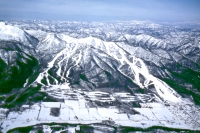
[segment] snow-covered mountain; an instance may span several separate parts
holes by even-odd
[[[169,87],[164,83],[149,73],[147,68],[144,63],[141,59],[137,58],[126,51],[114,42],[107,42],[91,37],[76,39],[63,34],[59,34],[56,39],[54,34],[51,37],[47,36],[48,40],[46,38],[42,42],[46,44],[46,41],[50,44],[54,44],[49,47],[45,45],[45,48],[54,49],[55,47],[55,51],[51,51],[56,53],[56,44],[60,46],[64,40],[66,43],[64,48],[58,47],[63,49],[56,54],[48,64],[47,67],[43,73],[40,73],[40,76],[36,80],[36,82],[48,87],[56,85],[69,84],[69,85],[66,89],[71,88],[84,88],[92,91],[97,90],[101,91],[101,88],[107,88],[108,92],[126,91],[130,90],[134,94],[136,89],[147,89],[151,91],[156,91],[156,94],[164,100],[169,100],[174,102],[179,101],[178,94]],[[50,71],[56,75],[53,75],[57,77],[61,80],[59,81],[48,73]],[[45,79],[45,84],[41,82]],[[61,43],[58,42],[59,38]],[[49,49],[48,52],[51,52]],[[176,95],[172,94],[175,93]]]
[[[200,94],[200,58],[199,54],[200,50],[200,31],[198,27],[194,28],[156,24],[148,21],[112,22],[99,23],[95,22],[90,23],[84,22],[61,22],[39,21],[10,21],[10,22],[0,22],[0,52],[1,74],[0,81],[2,98],[1,107],[9,109],[10,113],[2,123],[3,131],[7,131],[18,126],[13,126],[10,122],[17,109],[24,107],[35,113],[38,118],[30,118],[26,115],[27,109],[21,111],[21,115],[14,117],[16,125],[20,125],[17,121],[22,117],[26,117],[31,120],[27,123],[20,126],[25,126],[51,122],[81,124],[103,123],[108,120],[108,125],[119,125],[132,127],[135,123],[140,123],[137,127],[146,128],[152,126],[163,126],[187,129],[200,130],[199,116]],[[50,116],[45,116],[52,119],[40,117],[40,114],[48,110],[50,108]],[[184,112],[180,108],[185,106],[192,109],[184,109],[187,115],[187,120],[183,118]],[[7,83],[8,78],[10,83],[14,82],[17,86],[4,87]],[[73,115],[63,112],[66,108],[68,111],[73,110]],[[86,111],[85,118],[80,114]],[[191,116],[190,110],[196,112]],[[22,78],[19,84],[17,78]],[[56,113],[52,118],[52,111]],[[110,115],[105,115],[106,112],[110,112]],[[180,112],[180,117],[175,115]],[[76,118],[73,122],[69,120]],[[169,115],[161,113],[162,111]],[[126,121],[124,124],[122,120]]]

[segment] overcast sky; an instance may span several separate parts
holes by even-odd
[[[30,20],[34,19],[49,20],[65,20],[69,21],[73,20],[78,21],[99,21],[122,20],[148,20],[158,22],[169,22],[173,21],[177,22],[190,21],[200,21],[200,0],[0,0],[0,20],[7,20],[26,19]]]

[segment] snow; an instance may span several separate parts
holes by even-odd
[[[0,126],[3,122],[3,121],[6,117],[6,115],[8,111],[8,109],[0,108]]]
[[[23,86],[24,87],[26,87],[28,83],[29,79],[30,78],[26,79],[26,81]]]
[[[76,133],[76,130],[75,132],[76,128],[72,127],[69,127],[68,130],[69,133]]]
[[[1,32],[0,36],[0,40],[9,41],[13,40],[15,41],[22,42],[24,44],[30,46],[28,47],[33,47],[29,42],[29,41],[26,36],[26,33],[22,30],[16,27],[9,25],[5,25],[5,23],[4,22],[0,22],[0,34]]]
[[[43,76],[44,77],[48,77],[48,70],[50,70],[53,66],[57,65],[57,69],[58,68],[56,73],[61,79],[65,81],[64,86],[61,85],[60,88],[65,89],[69,89],[70,87],[68,82],[67,84],[67,78],[70,79],[69,75],[71,69],[79,65],[80,66],[81,66],[85,65],[81,63],[85,62],[86,63],[90,61],[90,52],[92,47],[93,47],[98,50],[101,50],[108,54],[111,57],[120,62],[121,66],[117,66],[118,71],[125,76],[131,79],[131,80],[142,88],[147,87],[152,84],[154,85],[157,92],[160,97],[166,101],[177,102],[182,102],[182,101],[179,96],[175,91],[171,91],[172,89],[162,81],[150,74],[146,66],[142,60],[132,55],[131,58],[134,60],[130,60],[127,58],[130,58],[124,50],[117,44],[113,42],[108,42],[89,36],[91,37],[81,38],[79,39],[70,37],[64,34],[59,34],[58,37],[67,43],[65,48],[61,51],[57,53],[53,59],[48,63],[48,67],[47,68],[43,73],[42,77],[41,78],[41,74],[36,81],[40,83]],[[160,41],[155,39],[147,35],[138,35],[135,37],[139,40],[156,42],[157,43]],[[129,74],[120,68],[127,64],[129,66],[130,70],[130,71],[134,76],[134,78],[127,75],[131,75]],[[68,64],[70,57],[73,61],[73,65],[68,65],[71,67],[67,68],[67,66],[64,71],[61,69],[64,64]],[[139,76],[140,74],[144,76],[145,78],[144,84],[141,83]],[[46,37],[46,40],[51,41],[55,39],[51,38],[51,36],[53,35],[49,34],[50,35]],[[94,59],[100,66],[100,64],[98,60],[94,55]],[[132,101],[135,99],[130,97],[128,101]],[[58,57],[63,57],[59,60],[57,64],[54,63],[60,58]],[[113,66],[108,64],[114,71],[115,69]],[[104,56],[104,54],[99,53],[98,57],[99,56]],[[93,99],[91,94],[88,95],[94,100],[95,100],[95,96]],[[127,35],[125,36],[130,38],[133,36]],[[50,84],[47,79],[48,85],[49,86]],[[55,84],[58,85],[58,82]],[[168,58],[170,57],[165,57]],[[137,65],[140,64],[139,66]],[[65,73],[66,75],[63,74]]]
[[[46,108],[52,108],[50,107],[60,108],[61,104],[62,103],[56,102],[44,102],[40,104],[42,105],[40,106],[44,106]]]
[[[44,50],[57,47],[62,46],[62,50],[55,51],[52,55],[52,59],[47,65],[43,72],[40,73],[35,82],[43,85],[43,90],[55,98],[64,99],[65,103],[57,102],[45,102],[31,106],[23,105],[24,111],[10,112],[2,125],[5,131],[15,127],[31,125],[42,123],[58,122],[80,123],[84,124],[89,123],[101,122],[105,120],[113,121],[117,124],[128,126],[142,127],[144,128],[155,125],[179,128],[198,129],[199,119],[200,117],[198,107],[193,108],[188,105],[188,101],[184,100],[171,88],[164,82],[150,74],[146,64],[144,63],[143,59],[154,63],[159,66],[162,66],[159,62],[162,58],[169,59],[174,58],[175,61],[179,61],[182,57],[179,54],[158,49],[150,52],[140,47],[133,47],[125,43],[120,42],[121,39],[126,39],[130,43],[150,44],[146,47],[166,47],[168,41],[163,41],[147,34],[134,35],[124,34],[120,35],[114,31],[109,30],[105,34],[106,38],[114,37],[118,38],[119,42],[108,42],[91,36],[83,38],[75,38],[71,37],[66,34],[54,33],[48,33],[41,31],[28,30],[28,33],[36,36],[40,41],[40,43],[37,50]],[[153,96],[149,94],[137,94],[132,95],[124,92],[116,93],[112,95],[106,92],[96,91],[87,92],[79,91],[73,91],[68,82],[71,70],[77,67],[84,67],[86,64],[91,62],[91,56],[93,56],[94,61],[99,65],[99,69],[106,70],[101,64],[101,60],[106,62],[106,58],[114,60],[119,64],[117,65],[113,64],[110,62],[107,63],[111,70],[116,70],[131,80],[143,89],[144,88],[148,88],[149,85],[154,85],[156,90],[157,94]],[[132,108],[141,114],[135,114],[121,113],[117,107],[89,107],[87,104],[89,100],[93,102],[106,102],[115,101],[117,98],[124,103],[140,101],[141,108]],[[18,28],[7,25],[0,21],[0,40],[14,40],[27,42],[24,31]],[[58,83],[57,79],[48,74],[48,71],[53,68],[56,68],[56,74],[64,83]],[[133,22],[135,27],[142,25],[153,27],[160,26],[146,22]],[[51,108],[60,108],[60,116],[54,116],[50,115]],[[100,32],[104,29],[90,28],[82,32]],[[161,103],[147,103],[154,98]],[[47,81],[47,85],[42,84],[40,81],[46,77]],[[48,78],[49,76],[54,79],[55,83],[51,84]],[[165,106],[163,102],[169,102],[170,106],[169,107]],[[6,59],[7,55],[0,54],[1,58]],[[144,81],[141,82],[140,75],[144,76]],[[122,68],[127,65],[128,72]],[[0,115],[4,120],[5,115],[0,113]],[[23,86],[26,87],[28,80],[28,78]],[[69,129],[69,131],[74,132],[74,128]],[[82,94],[86,95],[88,98],[87,100]],[[190,51],[182,51],[184,54]],[[179,39],[174,43],[179,43]],[[74,97],[69,95],[74,93]],[[49,127],[46,130],[51,131]],[[184,47],[191,45],[190,43]],[[196,113],[191,112],[192,109]],[[183,38],[185,33],[184,32],[182,36]],[[103,75],[102,78],[106,78]],[[41,24],[40,26],[45,26]]]
[[[77,123],[85,124],[89,124],[102,122],[104,120],[114,121],[116,125],[117,124],[124,126],[130,126],[146,128],[152,126],[164,126],[176,128],[191,129],[200,129],[199,127],[195,127],[189,123],[187,124],[184,122],[190,120],[186,115],[181,117],[187,117],[187,119],[177,119],[171,111],[172,108],[168,109],[164,105],[157,103],[145,103],[147,104],[146,108],[132,108],[141,114],[135,114],[119,113],[118,109],[115,107],[104,108],[104,107],[93,108],[93,107],[80,106],[79,101],[69,101],[69,100],[64,103],[60,102],[43,102],[40,104],[36,104],[25,110],[21,112],[10,112],[5,120],[3,121],[2,126],[4,132],[12,128],[28,126],[43,123],[49,123],[53,122],[60,123],[68,123],[79,124]],[[54,116],[50,115],[50,108],[60,108],[60,116]],[[50,130],[48,127],[44,130]]]
[[[51,61],[49,62],[47,67],[37,78],[36,82],[41,83],[42,78],[50,76],[47,71],[56,66],[57,70],[56,73],[65,83],[59,85],[56,79],[53,79],[57,82],[53,85],[48,82],[46,92],[52,96],[60,99],[64,99],[65,103],[41,103],[38,110],[31,109],[38,114],[32,117],[28,117],[28,111],[26,110],[20,114],[11,112],[8,116],[9,119],[3,123],[4,129],[7,130],[15,126],[10,126],[6,129],[6,123],[10,123],[12,117],[17,126],[29,125],[35,123],[44,123],[57,122],[90,124],[93,123],[100,123],[105,120],[111,121],[124,126],[130,126],[146,128],[152,126],[158,126],[177,127],[189,129],[195,128],[189,124],[185,124],[188,119],[193,119],[183,112],[178,115],[179,110],[169,108],[162,104],[160,104],[165,101],[176,104],[183,104],[188,103],[181,98],[175,91],[162,81],[150,74],[148,69],[143,60],[138,58],[132,54],[128,55],[122,47],[122,44],[111,42],[107,42],[93,37],[81,38],[73,38],[63,34],[59,34],[58,37],[66,42],[65,48],[59,52],[55,54]],[[149,94],[137,94],[132,95],[129,93],[123,92],[115,93],[112,95],[106,92],[96,91],[87,92],[80,90],[70,88],[70,84],[67,82],[70,74],[70,70],[76,67],[83,67],[84,63],[91,62],[91,48],[95,49],[96,54],[93,58],[99,65],[100,69],[104,69],[97,57],[103,58],[107,56],[117,61],[121,65],[115,66],[109,62],[107,63],[111,69],[116,70],[116,69],[122,74],[130,79],[142,88],[146,88],[150,85],[154,84],[157,93],[162,99],[155,95],[153,96]],[[87,105],[88,99],[86,100],[83,94],[87,96],[91,101],[96,102],[94,101],[107,102],[114,101],[118,98],[122,102],[132,102],[140,100],[144,102],[141,108],[132,108],[141,114],[133,114],[121,113],[117,107],[90,107]],[[136,39],[143,42],[147,41],[154,42],[158,45],[162,44],[159,40],[155,40],[149,36],[139,35]],[[55,107],[60,109],[60,115],[57,117],[50,115],[50,110]],[[50,35],[46,37],[46,41],[57,43]],[[147,103],[147,102],[154,98],[161,103]],[[128,65],[129,73],[125,71],[121,69],[124,65]],[[168,60],[169,58],[168,53],[162,52]],[[17,122],[18,119],[25,121],[26,124]],[[144,76],[144,82],[141,81],[139,75]],[[148,58],[150,59],[156,57],[154,58],[160,59],[156,55]],[[137,50],[141,50],[141,48],[136,48],[133,52],[137,53]],[[98,52],[98,50],[104,51],[106,54]],[[129,72],[133,74],[134,78],[130,76]],[[70,96],[71,94],[75,95],[74,97]],[[26,120],[22,118],[26,116]],[[64,65],[70,67],[63,67]],[[157,54],[159,51],[155,51]]]
[[[103,108],[102,108],[98,108],[98,113],[99,115],[104,117],[105,119],[112,120],[118,120],[119,119],[118,116],[119,118],[118,114],[118,112],[119,114],[118,109]]]
[[[51,129],[50,126],[47,125],[43,125],[43,132],[45,133],[49,133],[53,131]]]
[[[31,106],[27,105],[23,105],[20,107],[25,108],[29,108]]]

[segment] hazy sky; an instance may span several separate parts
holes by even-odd
[[[56,20],[67,20],[72,21],[70,20],[83,21],[99,21],[120,20],[146,20],[162,22],[169,22],[173,21],[177,22],[188,21],[200,21],[200,0],[0,0],[0,19],[3,20],[28,19]]]

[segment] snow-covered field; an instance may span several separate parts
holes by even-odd
[[[30,107],[26,106],[22,107],[24,111],[14,112],[10,112],[3,122],[2,124],[3,132],[5,132],[11,129],[18,127],[22,127],[39,124],[46,123],[50,123],[54,122],[59,123],[84,124],[100,123],[105,120],[109,121],[113,121],[115,125],[146,128],[152,126],[164,126],[174,128],[188,129],[195,130],[200,130],[200,124],[199,120],[200,116],[199,112],[200,108],[194,106],[189,104],[185,105],[181,104],[173,104],[169,106],[165,106],[164,104],[158,103],[148,103],[142,104],[142,108],[132,108],[140,113],[134,114],[121,113],[117,107],[108,107],[110,108],[96,107],[97,108],[88,107],[87,104],[82,101],[81,100],[81,104],[78,100],[65,100],[65,102],[45,102],[38,104],[36,104]],[[51,115],[51,108],[59,108],[59,114],[56,116]]]

